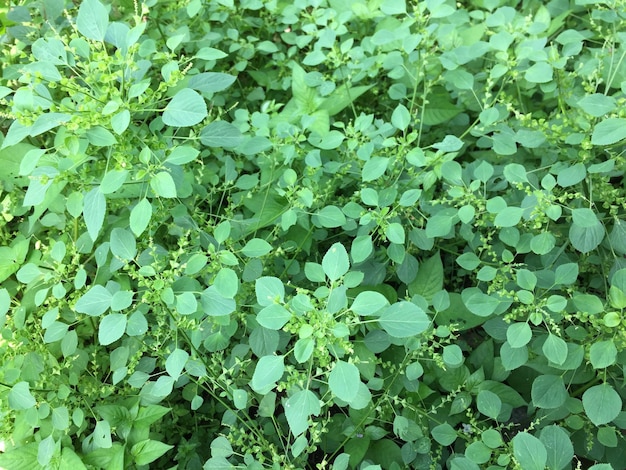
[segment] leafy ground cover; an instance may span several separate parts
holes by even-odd
[[[0,330],[0,466],[9,469],[386,469],[626,469],[626,388],[626,196],[624,185],[626,122],[626,3],[622,0],[476,0],[472,2],[381,0],[194,0],[130,2],[27,0],[0,9],[2,54],[0,138]]]

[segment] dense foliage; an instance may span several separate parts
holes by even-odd
[[[467,4],[446,0],[193,0],[130,2],[26,0],[0,10],[2,54],[0,141],[0,329],[0,466],[9,469],[324,469],[524,469],[626,469],[626,314],[626,193],[624,189],[626,122],[626,6],[625,0],[476,0]]]

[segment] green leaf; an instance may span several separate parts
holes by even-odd
[[[219,270],[213,282],[213,285],[218,293],[224,297],[230,299],[234,298],[238,291],[239,287],[239,280],[235,271],[229,268],[224,267]]]
[[[587,228],[574,224],[570,225],[569,236],[569,240],[574,248],[583,253],[588,253],[597,248],[604,238],[605,234],[604,226],[598,221],[596,225]]]
[[[383,176],[388,166],[389,161],[389,157],[380,157],[374,156],[367,161],[363,167],[361,174],[363,182],[370,182],[375,180]]]
[[[525,364],[528,360],[528,349],[525,345],[519,348],[512,348],[508,342],[501,345],[500,354],[503,366],[505,370],[509,371],[514,370],[520,367]]]
[[[621,140],[626,139],[626,119],[622,118],[609,118],[602,121],[596,125],[592,133],[591,142],[594,145],[611,145],[621,141]]]
[[[250,384],[251,388],[258,393],[265,394],[275,387],[276,383],[282,376],[285,370],[284,361],[284,356],[267,355],[260,358],[255,368]]]
[[[38,470],[43,468],[38,461],[38,442],[33,442],[13,449],[6,452],[0,453],[0,468],[14,470]],[[80,470],[79,466],[76,470]]]
[[[494,220],[494,225],[500,227],[512,227],[518,224],[520,221],[524,211],[522,208],[516,207],[507,207],[500,212],[499,211]]]
[[[522,183],[526,183],[528,182],[526,169],[522,164],[512,163],[505,166],[503,172],[504,176],[508,182],[513,184]]]
[[[155,175],[150,179],[150,185],[155,194],[160,197],[167,198],[175,198],[177,195],[176,186],[172,177],[169,172],[165,171],[161,171]]]
[[[100,191],[104,194],[109,194],[114,192],[118,190],[125,182],[128,176],[128,170],[111,170],[106,173],[101,182],[100,187]]]
[[[175,446],[170,445],[151,439],[146,439],[133,445],[130,452],[134,459],[135,464],[139,466],[146,465],[154,461],[163,455]]]
[[[516,434],[512,441],[513,445],[513,450],[515,458],[524,470],[544,470],[547,462],[547,451],[544,445],[539,439],[524,431],[523,431]]]
[[[553,375],[539,375],[533,382],[531,392],[532,404],[538,408],[553,409],[561,407],[565,402],[569,396],[564,384],[561,376]]]
[[[477,407],[479,412],[486,416],[496,420],[501,411],[502,407],[502,401],[498,395],[488,390],[481,390],[478,394],[476,400]]]
[[[389,302],[385,296],[379,292],[369,291],[363,291],[358,294],[351,305],[352,310],[359,315],[366,316],[374,315],[385,307],[389,306]]]
[[[586,95],[577,102],[577,106],[584,110],[587,113],[595,117],[601,117],[613,111],[617,108],[617,104],[615,98],[599,93],[593,93],[595,94]]]
[[[263,256],[267,254],[272,250],[272,246],[266,241],[262,239],[257,238],[253,238],[247,242],[240,252],[246,256],[252,258],[257,258]]]
[[[560,284],[567,285],[575,283],[578,277],[579,272],[579,268],[577,263],[565,263],[558,266],[555,271],[555,277],[554,284]]]
[[[206,118],[208,114],[206,103],[203,97],[195,91],[189,88],[184,88],[179,91],[175,95],[165,108],[162,117],[164,125],[179,127],[187,127],[196,125]]]
[[[257,301],[261,306],[267,306],[276,303],[280,303],[284,302],[285,289],[281,280],[275,277],[267,276],[259,277],[255,282],[255,290]]]
[[[397,338],[404,338],[417,335],[427,330],[430,325],[430,320],[423,310],[415,304],[405,301],[400,301],[386,308],[382,313],[379,319],[379,322],[383,329],[391,336]]]
[[[392,125],[398,129],[403,131],[407,129],[411,121],[411,117],[408,109],[402,104],[398,104],[394,110],[391,117],[391,121]]]
[[[567,467],[574,457],[574,449],[571,441],[567,433],[562,427],[553,424],[545,427],[540,431],[539,439],[544,445],[547,451],[547,460],[546,465],[549,469],[560,470]]]
[[[544,232],[534,236],[530,242],[530,248],[535,254],[542,255],[549,253],[554,248],[556,241],[555,236],[548,232]]]
[[[8,393],[8,404],[11,409],[16,410],[25,410],[34,407],[36,404],[36,400],[31,394],[28,382],[22,381],[14,385]]]
[[[546,83],[552,81],[553,77],[553,68],[549,63],[545,62],[537,62],[527,69],[525,73],[524,78],[528,81],[534,83]]]
[[[104,287],[100,285],[95,285],[79,298],[74,308],[77,312],[86,314],[92,316],[98,316],[102,314],[111,306],[112,294]]]
[[[285,403],[285,414],[290,430],[294,436],[298,436],[308,429],[308,420],[311,415],[319,416],[321,409],[320,402],[315,393],[309,390],[300,390],[292,395]]]
[[[144,198],[136,204],[132,209],[130,215],[130,221],[129,223],[131,231],[138,237],[142,234],[147,227],[152,217],[152,206],[146,198]]]
[[[222,296],[213,285],[202,291],[201,298],[201,303],[203,311],[208,315],[213,316],[225,316],[235,311],[236,303],[233,299]]]
[[[257,315],[257,322],[264,327],[273,330],[279,330],[291,319],[292,315],[286,308],[279,304],[270,304],[262,309]]]
[[[174,379],[177,380],[180,376],[190,356],[187,351],[177,348],[170,353],[166,360],[165,365],[166,372]]]
[[[181,315],[190,315],[196,312],[198,308],[198,305],[196,297],[193,292],[183,292],[183,293],[176,295],[176,311]]]
[[[457,431],[449,424],[447,422],[436,426],[431,430],[431,434],[438,443],[443,446],[449,446],[457,439],[458,435]]]
[[[336,228],[341,226],[346,223],[346,218],[343,212],[337,207],[333,205],[323,207],[316,215],[322,227],[327,228]]]
[[[110,240],[110,249],[113,254],[123,260],[133,260],[137,253],[136,240],[132,233],[122,228],[114,228],[111,233]]]
[[[103,41],[105,37],[109,21],[108,18],[108,12],[105,6],[99,0],[85,0],[81,2],[76,20],[76,27],[81,34],[87,38],[97,41]]]
[[[501,302],[496,298],[484,293],[479,288],[467,288],[462,291],[461,295],[463,302],[469,311],[475,315],[482,317],[487,317],[493,314]]]
[[[198,156],[200,152],[196,149],[190,146],[185,145],[181,146],[178,146],[171,150],[168,156],[165,160],[165,162],[174,165],[182,165],[190,162],[195,160]]]
[[[508,342],[512,348],[519,348],[523,346],[527,345],[532,338],[532,332],[530,327],[528,323],[524,322],[517,322],[509,325],[506,335]]]
[[[591,345],[589,354],[590,362],[595,369],[605,368],[615,364],[618,351],[612,339],[609,340],[597,342]]]
[[[91,239],[95,241],[102,227],[104,221],[106,210],[106,200],[104,195],[98,188],[94,188],[84,196],[83,205],[83,214],[86,226]]]
[[[545,356],[549,361],[558,365],[562,365],[565,361],[567,359],[568,351],[567,343],[561,338],[553,334],[549,334],[548,337],[542,346],[542,350]]]
[[[400,223],[394,222],[386,227],[385,231],[385,235],[390,242],[397,244],[404,244],[405,240],[405,232],[403,227]]]
[[[222,148],[231,148],[236,147],[243,142],[243,138],[239,129],[231,123],[224,121],[214,121],[202,129],[200,133],[200,139],[201,143],[209,147]]]
[[[558,172],[557,179],[558,184],[562,187],[568,187],[573,186],[581,182],[587,175],[587,171],[585,165],[581,163],[577,163],[564,169]]]
[[[443,266],[440,253],[436,252],[433,256],[425,260],[420,265],[416,277],[408,286],[409,295],[420,295],[430,302],[435,294],[443,289],[444,275]]]
[[[433,147],[443,152],[456,152],[460,150],[463,145],[463,141],[457,137],[453,135],[446,135],[443,140],[443,141],[433,144]]]
[[[589,228],[598,225],[599,221],[594,211],[588,208],[581,208],[577,209],[572,209],[572,219],[573,223],[581,227],[585,228]]]
[[[353,239],[350,252],[352,259],[354,263],[360,263],[366,260],[370,255],[373,251],[373,244],[372,239],[370,235],[362,235],[364,236],[359,236]]]
[[[100,344],[106,346],[120,339],[123,335],[126,329],[127,321],[126,315],[122,314],[109,314],[102,318],[98,330],[98,338]]]
[[[358,368],[353,364],[338,360],[335,364],[328,378],[328,384],[332,393],[341,400],[350,403],[356,396],[359,388],[360,380],[360,376]]]
[[[586,390],[583,395],[582,399],[584,411],[594,425],[598,426],[609,423],[617,417],[621,411],[622,407],[622,401],[620,396],[611,385],[605,383],[591,387]]]
[[[349,258],[348,254],[344,246],[340,243],[334,243],[323,257],[322,264],[323,271],[329,279],[333,282],[337,280],[347,273],[350,267]]]
[[[233,84],[237,77],[229,74],[216,72],[204,72],[191,77],[188,83],[188,87],[203,93],[216,93],[225,90]]]

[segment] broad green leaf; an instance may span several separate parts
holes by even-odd
[[[560,284],[567,285],[575,283],[578,277],[579,272],[579,268],[577,263],[565,263],[558,266],[555,271],[555,277],[554,284]]]
[[[106,212],[106,200],[104,195],[98,188],[94,188],[84,196],[83,203],[83,214],[85,222],[90,238],[95,241],[102,227]]]
[[[436,426],[431,430],[431,434],[438,443],[443,446],[449,446],[457,439],[458,435],[457,431],[449,424],[447,422]]]
[[[618,416],[622,409],[622,401],[620,396],[611,385],[604,383],[592,387],[586,390],[583,395],[582,399],[584,411],[594,425],[599,426],[610,422]]]
[[[512,227],[518,224],[520,221],[524,211],[521,207],[507,207],[500,212],[499,211],[494,220],[494,225],[500,227]]]
[[[552,81],[553,77],[553,68],[549,63],[545,62],[537,62],[527,69],[525,73],[524,78],[528,81],[534,83],[546,83]]]
[[[543,443],[536,437],[524,431],[523,431],[516,434],[512,441],[513,445],[513,450],[515,458],[524,470],[544,470],[547,462],[547,451]]]
[[[110,307],[112,299],[112,294],[104,287],[100,285],[95,285],[79,298],[75,306],[75,310],[80,313],[84,313],[91,316],[98,316],[102,314]]]
[[[433,147],[443,152],[456,152],[460,150],[463,145],[463,141],[457,137],[453,135],[446,135],[443,141],[433,144]]]
[[[315,393],[309,390],[300,390],[292,395],[285,404],[285,414],[290,430],[294,436],[298,436],[307,430],[308,426],[308,420],[311,415],[319,416],[321,409],[320,402]]]
[[[617,104],[615,98],[599,93],[593,93],[595,94],[586,95],[576,103],[578,107],[579,107],[587,113],[595,117],[601,117],[613,111],[617,108]]]
[[[236,147],[243,142],[243,138],[239,129],[231,123],[224,121],[214,121],[202,129],[200,133],[200,141],[205,145],[209,147],[222,148],[231,148]]]
[[[229,441],[223,436],[219,436],[211,441],[211,455],[214,457],[230,457],[233,453],[233,448]]]
[[[235,271],[229,268],[225,267],[219,270],[213,282],[213,285],[219,294],[226,298],[234,298],[239,288],[239,280]]]
[[[363,167],[361,174],[363,182],[370,182],[375,180],[383,176],[387,168],[389,161],[389,157],[380,157],[374,156],[367,161]]]
[[[116,134],[121,135],[126,131],[130,123],[131,118],[131,114],[128,109],[124,109],[117,113],[111,117],[111,127]]]
[[[524,322],[516,322],[509,325],[507,329],[507,340],[512,348],[519,348],[528,344],[532,338],[532,332],[530,327],[528,323]]]
[[[181,315],[190,315],[196,312],[198,308],[198,305],[196,297],[193,292],[185,292],[176,295],[176,311]]]
[[[337,207],[333,205],[323,207],[317,214],[317,217],[322,227],[327,228],[335,228],[340,227],[346,223],[346,218],[343,212]]]
[[[128,176],[128,170],[111,170],[106,173],[103,178],[100,185],[100,191],[104,194],[109,194],[114,192],[118,190],[125,182]]]
[[[129,226],[136,237],[139,237],[147,227],[152,217],[152,206],[146,198],[144,198],[131,209]]]
[[[237,77],[225,73],[213,72],[204,72],[191,77],[188,83],[189,88],[202,92],[209,93],[213,93],[225,90],[233,84]]]
[[[486,416],[496,420],[502,408],[502,401],[498,395],[488,390],[481,390],[478,394],[476,400],[478,411]]]
[[[539,375],[533,382],[531,392],[532,404],[538,408],[553,409],[561,407],[565,402],[569,396],[564,384],[562,377],[557,375]]]
[[[562,187],[568,187],[573,186],[581,182],[587,175],[587,170],[585,165],[581,163],[577,163],[561,170],[559,172],[557,176],[557,183]]]
[[[166,360],[165,364],[165,368],[167,372],[173,379],[177,380],[180,376],[190,356],[187,351],[177,348],[170,353]]]
[[[534,236],[530,242],[530,248],[535,254],[542,255],[549,253],[554,248],[556,241],[555,236],[548,232],[544,232]]]
[[[97,41],[103,41],[105,37],[109,21],[108,16],[108,12],[105,6],[99,0],[85,0],[81,2],[76,20],[76,27],[81,34],[87,38]]]
[[[481,317],[487,317],[493,314],[499,306],[500,302],[497,298],[484,293],[479,288],[465,288],[461,294],[463,302],[470,312]]]
[[[192,147],[187,145],[178,146],[171,150],[165,161],[167,163],[174,165],[182,165],[190,162],[195,160],[198,156],[200,152],[196,149]]]
[[[279,304],[270,304],[262,309],[257,315],[257,322],[264,327],[273,330],[279,330],[291,319],[292,315],[286,308]]]
[[[595,127],[592,134],[591,141],[592,145],[611,145],[621,141],[621,140],[626,139],[626,118],[608,118],[598,123]]]
[[[242,254],[248,257],[253,258],[257,258],[263,256],[267,254],[272,250],[272,246],[266,241],[262,239],[257,238],[253,238],[247,242],[245,246],[241,250]]]
[[[161,171],[155,175],[150,179],[150,185],[155,194],[160,197],[167,198],[175,198],[177,195],[176,186],[172,177],[169,172],[165,171]]]
[[[162,442],[150,439],[146,439],[135,444],[131,447],[130,453],[133,457],[134,461],[137,466],[144,466],[154,461],[163,455],[175,446],[167,444]]]
[[[463,364],[464,360],[463,352],[459,346],[455,344],[451,345],[446,345],[443,350],[442,358],[446,366],[451,369],[459,367]]]
[[[416,277],[408,286],[409,295],[420,295],[430,302],[435,294],[443,289],[444,277],[444,271],[440,253],[436,252],[433,256],[429,257],[420,264]]]
[[[609,340],[596,342],[591,345],[589,353],[589,358],[592,365],[595,369],[600,369],[608,367],[612,365],[616,362],[618,350],[612,339]]]
[[[398,129],[403,131],[407,129],[410,123],[411,119],[410,113],[406,107],[402,104],[398,104],[394,110],[391,117],[391,121],[392,125]]]
[[[126,329],[127,323],[127,316],[123,314],[112,313],[102,318],[98,330],[98,338],[100,344],[106,346],[116,341],[122,337]]]
[[[598,220],[597,224],[591,227],[584,227],[574,224],[570,225],[569,236],[569,240],[574,248],[583,253],[588,253],[597,248],[604,238],[605,234],[604,226]]]
[[[233,299],[222,296],[213,285],[202,291],[201,298],[201,303],[203,311],[210,316],[226,316],[236,310],[236,303]]]
[[[526,183],[528,182],[526,169],[522,164],[512,163],[505,166],[503,172],[504,177],[506,178],[508,182],[513,184],[520,183]]]
[[[165,108],[162,117],[163,123],[169,126],[180,127],[187,127],[196,125],[206,118],[208,114],[205,99],[195,91],[189,88],[184,88],[179,91],[175,95]]]
[[[430,325],[430,320],[421,308],[410,302],[404,301],[400,301],[386,308],[380,316],[379,322],[383,329],[391,336],[395,338],[404,338],[417,335],[427,330]]]
[[[573,223],[579,226],[584,228],[588,228],[596,226],[599,222],[599,221],[594,211],[588,208],[581,208],[577,209],[572,209],[572,219]]]
[[[548,337],[542,346],[542,350],[545,356],[549,361],[558,365],[562,365],[565,361],[567,359],[568,351],[567,343],[561,338],[553,334],[549,334]]]
[[[281,280],[275,277],[268,276],[264,276],[257,279],[255,283],[255,290],[257,301],[261,306],[267,306],[276,303],[280,303],[284,302],[285,289]]]
[[[136,242],[135,238],[131,232],[121,228],[114,228],[111,233],[110,240],[110,249],[113,254],[114,255],[124,260],[128,261],[134,259],[137,253]]]
[[[335,364],[328,378],[328,385],[333,394],[341,400],[349,403],[356,397],[360,382],[360,376],[358,368],[353,364],[344,361],[338,360]]]
[[[363,235],[355,238],[352,241],[350,254],[354,263],[360,263],[366,260],[370,255],[373,251],[373,244],[372,239],[370,235]]]
[[[31,443],[0,453],[0,468],[14,470],[38,470],[43,468],[38,461],[38,442],[31,442]],[[76,470],[81,470],[79,466]]]
[[[547,460],[546,464],[549,469],[558,470],[566,468],[570,463],[574,457],[574,448],[567,432],[560,426],[553,424],[545,427],[539,432],[539,439],[544,445],[547,451]]]
[[[258,393],[265,394],[275,387],[276,383],[282,376],[285,370],[284,361],[284,356],[278,356],[268,355],[260,358],[258,361],[250,383],[251,388]]]
[[[36,404],[36,399],[31,395],[29,384],[25,381],[21,381],[14,385],[8,393],[8,404],[11,409],[16,410],[25,410],[34,407]]]
[[[397,244],[404,244],[405,240],[405,232],[403,227],[400,223],[394,222],[386,227],[385,231],[385,235],[390,242]]]
[[[528,359],[528,348],[524,346],[517,348],[512,348],[508,342],[505,342],[500,349],[500,353],[502,364],[505,370],[509,371],[514,370],[518,368],[527,363]]]
[[[366,316],[374,315],[385,307],[389,306],[389,302],[383,294],[373,291],[365,291],[358,294],[351,305],[352,310],[359,315]]]
[[[340,243],[334,243],[323,257],[322,264],[322,268],[326,276],[333,282],[337,280],[347,273],[350,267],[348,254],[344,246]]]

